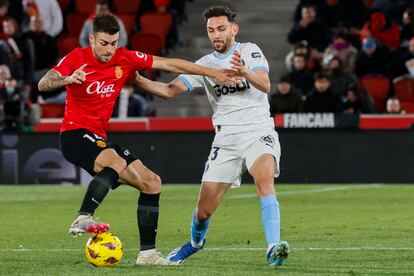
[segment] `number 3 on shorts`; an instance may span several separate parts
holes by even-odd
[[[211,156],[211,160],[213,161],[217,158],[219,149],[221,148],[218,147],[213,147],[213,150]]]

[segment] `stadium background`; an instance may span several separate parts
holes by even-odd
[[[274,116],[282,147],[281,175],[276,186],[282,217],[281,236],[290,242],[292,252],[286,264],[275,272],[293,275],[356,275],[412,275],[414,270],[413,253],[413,189],[414,175],[412,168],[414,142],[413,127],[414,117],[407,108],[407,114],[389,114],[378,112],[372,114],[314,113],[283,113]],[[19,112],[9,119],[16,124],[3,125],[0,138],[0,275],[235,275],[273,275],[275,270],[266,266],[264,236],[261,229],[259,209],[254,187],[250,178],[246,177],[241,188],[230,190],[216,214],[208,234],[208,246],[181,267],[137,267],[133,265],[138,251],[135,215],[137,195],[131,187],[122,187],[110,194],[96,215],[111,224],[111,230],[121,238],[125,247],[124,257],[120,265],[113,269],[96,269],[87,264],[82,251],[88,237],[74,239],[67,234],[67,229],[85,189],[90,177],[64,160],[58,147],[58,131],[63,109],[62,102],[38,101],[38,95],[20,93]],[[143,96],[148,109],[143,117],[127,117],[125,101],[110,125],[109,138],[128,146],[168,184],[163,187],[157,245],[164,255],[188,237],[189,217],[196,203],[200,178],[214,133],[210,120],[211,110],[203,90],[168,101],[147,98],[137,90],[136,95]],[[276,92],[280,77],[287,73],[285,58],[294,46],[287,41],[287,34],[294,25],[293,17],[299,2],[327,3],[333,6],[346,3],[361,3],[395,11],[400,24],[403,11],[410,1],[307,0],[303,1],[282,0],[220,1],[237,11],[241,30],[238,41],[255,41],[263,50],[271,67],[272,95]],[[178,41],[168,40],[172,45],[161,50],[156,47],[157,54],[194,60],[211,51],[201,12],[207,5],[220,3],[208,0],[173,1],[168,10],[176,19],[182,17],[177,23]],[[81,29],[76,20],[88,18],[95,5],[95,0],[59,0],[65,21],[62,32],[55,37],[60,56],[77,45],[78,37],[68,32]],[[132,27],[138,20],[134,8],[138,6],[154,9],[152,0],[112,0],[129,3],[123,14],[133,13]],[[11,16],[23,15],[23,9],[16,9],[23,0],[10,0]],[[175,75],[149,72],[149,76],[165,81],[173,79]],[[412,91],[410,78],[406,78],[403,87],[409,102]],[[4,108],[5,88],[0,86],[1,104]],[[129,35],[130,40],[139,32],[136,25]],[[30,121],[25,111],[29,106],[33,112]],[[77,3],[86,4],[85,10],[78,10]],[[159,42],[162,38],[144,35]],[[388,79],[390,88],[394,87],[393,79]],[[385,97],[396,94],[390,89]],[[383,109],[386,98],[381,95]],[[162,7],[164,1],[154,1]]]
[[[306,183],[413,182],[414,174],[407,164],[413,164],[413,157],[408,150],[413,148],[412,129],[414,117],[407,108],[406,114],[382,114],[378,109],[374,114],[316,113],[288,113],[275,115],[275,123],[279,130],[282,147],[281,176],[279,181],[289,183]],[[135,93],[140,99],[131,104],[133,97],[122,97],[112,122],[109,137],[122,144],[128,145],[137,152],[142,160],[163,177],[165,183],[198,183],[214,132],[210,121],[211,109],[203,90],[198,90],[170,101],[150,97],[135,88]],[[88,175],[64,161],[58,149],[57,134],[64,108],[60,91],[47,95],[37,93],[34,85],[27,91],[28,84],[22,79],[19,96],[20,112],[15,117],[16,124],[10,127],[7,112],[3,111],[3,130],[0,136],[1,184],[58,183],[88,183]],[[192,61],[211,51],[201,13],[204,8],[216,1],[141,1],[133,1],[133,5],[124,5],[127,1],[107,1],[112,10],[124,21],[129,40],[127,47],[156,54],[183,58]],[[285,57],[293,47],[287,40],[287,34],[294,25],[293,16],[304,4],[311,3],[321,10],[327,7],[340,9],[341,1],[277,1],[261,0],[252,2],[248,1],[229,1],[224,2],[237,11],[241,30],[237,40],[255,42],[261,47],[269,62],[271,70],[272,94],[277,93],[279,78],[288,72],[285,63]],[[59,0],[64,21],[62,31],[54,37],[61,57],[79,44],[79,33],[85,19],[94,15],[96,1]],[[410,5],[410,1],[361,1],[367,6],[367,19],[371,11],[382,9],[401,25],[404,9]],[[25,9],[21,15],[15,11],[19,1],[11,1],[9,9],[10,16],[15,16],[23,30],[25,23]],[[142,72],[149,77],[163,81],[174,79],[174,74],[154,72]],[[380,104],[384,107],[386,98],[395,95],[393,79],[386,77],[390,88]],[[405,88],[409,101],[413,90],[410,78]],[[160,13],[166,18],[166,27],[161,25]],[[368,91],[377,103],[375,88]],[[37,13],[31,9],[29,0],[27,13]],[[247,175],[244,182],[252,182]],[[128,108],[139,111],[129,113]],[[340,27],[331,27],[332,32]],[[6,106],[3,95],[2,106]]]

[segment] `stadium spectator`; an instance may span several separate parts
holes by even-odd
[[[59,54],[57,45],[55,39],[44,31],[44,26],[42,17],[39,15],[34,15],[30,18],[29,31],[24,34],[26,38],[33,42],[34,48],[34,66],[33,83],[30,96],[31,101],[35,106],[32,105],[32,111],[35,112],[40,108],[37,104],[38,101],[48,103],[58,103],[65,104],[65,91],[61,90],[55,91],[51,93],[40,95],[37,88],[37,83],[46,72],[56,63]]]
[[[9,9],[10,4],[9,0],[0,0],[0,39],[2,39],[6,38],[6,35],[4,34],[3,27],[3,21],[6,16],[7,16]]]
[[[315,49],[320,52],[323,52],[330,42],[331,32],[328,26],[323,22],[316,18],[316,13],[315,6],[309,5],[303,5],[301,15],[302,15],[301,20],[294,25],[288,34],[288,41],[292,44],[305,40],[309,45],[310,49]]]
[[[316,72],[321,70],[320,62],[317,56],[315,56],[316,52],[309,49],[306,41],[302,41],[294,44],[293,49],[286,55],[285,60],[286,65],[287,69],[289,72],[293,70],[293,59],[294,55],[299,54],[301,54],[305,56],[306,62],[306,67],[309,71],[310,72]]]
[[[29,20],[33,15],[39,15],[43,18],[44,24],[44,29],[46,33],[55,38],[62,30],[63,26],[63,17],[62,12],[58,3],[56,0],[23,0],[23,6]],[[27,29],[26,25],[23,29]]]
[[[291,81],[294,86],[294,88],[298,90],[303,95],[305,95],[313,88],[314,84],[313,77],[311,73],[306,69],[306,59],[304,55],[298,54],[293,57],[293,68],[292,72],[288,73],[288,77]]]
[[[305,105],[305,112],[322,113],[337,113],[342,111],[342,103],[340,97],[332,92],[330,85],[329,77],[323,72],[319,72],[315,74],[315,86],[313,90],[309,94],[306,100]]]
[[[396,97],[390,97],[386,102],[386,108],[385,113],[388,114],[404,114],[407,112],[401,107],[400,100]]]
[[[39,15],[34,15],[30,18],[29,31],[24,34],[24,35],[33,42],[34,48],[34,81],[37,83],[40,79],[56,62],[59,54],[57,45],[55,39],[44,31],[44,23],[42,17]]]
[[[83,47],[90,45],[89,36],[92,32],[93,23],[93,19],[96,15],[105,14],[112,14],[112,13],[109,8],[109,4],[107,0],[100,0],[96,5],[95,12],[90,15],[83,25],[82,29],[79,36],[79,44]],[[128,37],[124,23],[117,17],[118,20],[120,25],[120,32],[118,46],[120,47],[124,47],[127,45],[128,41]]]
[[[325,49],[323,57],[323,63],[326,68],[333,57],[339,57],[343,66],[342,70],[347,73],[354,73],[354,66],[356,58],[358,54],[358,50],[354,47],[347,40],[347,36],[344,31],[340,31],[335,34],[333,42]]]
[[[325,0],[300,0],[298,4],[295,9],[294,16],[294,23],[298,23],[302,18],[302,11],[304,7],[309,6],[313,6],[315,9],[317,16],[317,18],[329,26],[332,27],[336,26],[337,23],[335,9],[331,3],[328,3],[331,1]]]
[[[270,108],[271,116],[280,113],[292,113],[303,112],[304,104],[301,93],[294,89],[289,77],[285,76],[282,76],[279,81],[277,85],[277,91],[270,96]]]
[[[135,93],[135,87],[132,85],[125,85],[121,92],[121,93],[116,104],[113,112],[112,117],[116,117],[122,119],[133,117],[141,117],[145,116],[148,106],[146,99],[141,95],[139,93]]]
[[[400,30],[398,25],[385,16],[385,14],[381,12],[374,12],[371,16],[368,22],[365,23],[361,31],[361,38],[360,36],[361,41],[367,38],[374,38],[386,46],[392,49],[398,49],[400,46]]]
[[[414,11],[412,8],[408,8],[404,11],[402,19],[401,36],[401,47],[408,47],[409,40],[414,36]]]
[[[20,88],[16,80],[12,78],[11,72],[8,67],[4,65],[0,65],[0,102],[3,106],[4,112],[4,117],[0,125],[0,129],[5,130],[21,130],[23,125],[27,125],[29,116],[29,107],[27,103],[22,96]]]
[[[342,62],[342,61],[339,57],[335,57],[330,60],[330,61],[327,68],[327,72],[330,80],[330,86],[332,90],[333,93],[339,96],[341,96],[345,95],[346,90],[349,86],[349,85],[354,83],[358,81],[357,80],[356,77],[352,74],[344,72],[342,68],[343,67]]]
[[[343,113],[346,114],[373,113],[375,113],[375,108],[373,99],[365,89],[356,84],[352,84],[347,88],[345,95],[345,99],[343,105]]]
[[[367,38],[363,40],[362,49],[358,54],[355,65],[355,72],[358,77],[366,75],[382,75],[386,76],[390,73],[389,68],[392,56],[391,51],[387,46],[382,45],[372,38]]]
[[[12,75],[19,83],[21,82],[25,85],[30,87],[33,83],[34,65],[34,47],[32,41],[26,37],[21,35],[17,24],[16,20],[10,17],[6,17],[3,22],[3,29],[7,39],[2,40],[2,44],[8,52],[10,60],[10,68]]]

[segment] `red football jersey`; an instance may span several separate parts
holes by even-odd
[[[64,117],[60,130],[61,131],[84,128],[105,138],[109,120],[112,114],[114,105],[119,94],[125,83],[135,71],[151,68],[153,61],[153,56],[136,51],[131,51],[124,48],[118,48],[111,60],[107,63],[103,63],[94,57],[91,46],[83,48],[76,48],[68,54],[53,68],[63,76],[68,76],[83,65],[87,64],[85,69],[86,79],[82,84],[71,84],[66,86],[66,105]]]

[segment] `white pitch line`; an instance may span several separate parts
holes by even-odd
[[[345,190],[357,189],[364,188],[378,188],[384,186],[381,184],[368,184],[354,185],[344,184],[344,186],[326,187],[308,190],[291,191],[281,192],[277,192],[277,195],[296,195],[300,194],[317,193],[334,191]],[[227,199],[235,199],[252,198],[256,198],[258,194],[250,194],[236,195],[227,197]]]
[[[290,252],[301,251],[414,251],[414,248],[408,247],[356,247],[334,248],[317,248],[312,247],[308,248],[293,248]],[[82,252],[84,249],[67,248],[57,249],[40,249],[18,248],[0,248],[0,252]],[[235,247],[213,247],[211,248],[205,248],[204,251],[265,251],[267,248],[257,248],[243,247],[239,248]],[[139,248],[128,248],[123,251],[139,251]],[[167,249],[163,251],[168,251]]]

